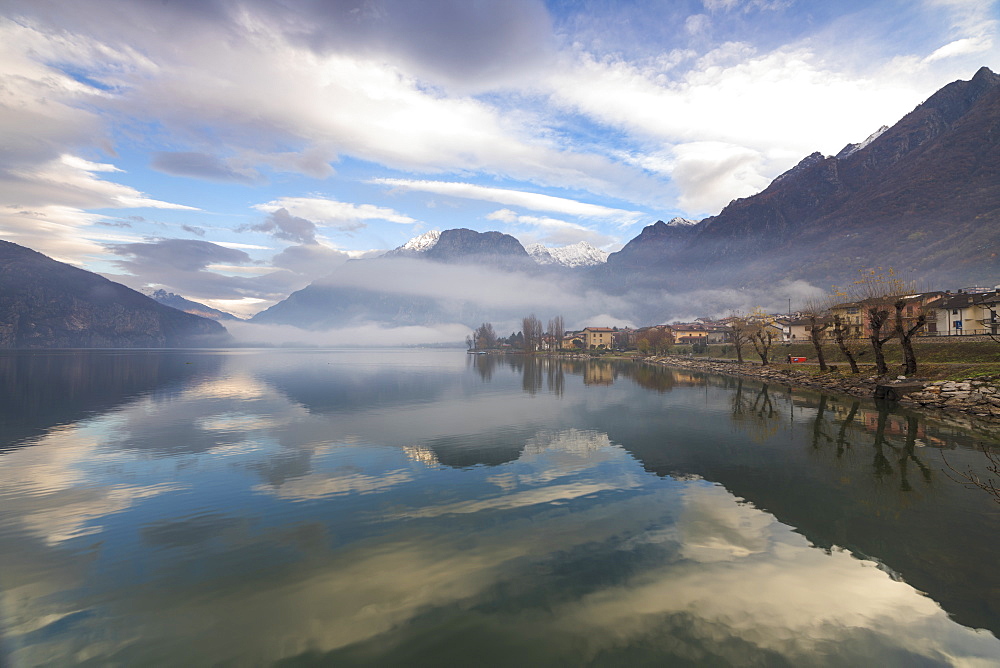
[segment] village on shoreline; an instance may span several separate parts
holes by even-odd
[[[561,316],[548,321],[547,329],[534,315],[522,319],[522,330],[499,338],[490,323],[483,323],[466,342],[471,354],[503,353],[557,356],[570,359],[621,359],[756,378],[952,413],[960,412],[995,425],[1000,421],[1000,285],[993,289],[972,287],[951,291],[915,292],[889,271],[867,270],[848,292],[837,293],[823,303],[814,303],[795,313],[769,314],[760,309],[719,319],[706,318],[638,328],[589,326],[577,331],[565,330]],[[848,294],[855,299],[837,301]]]

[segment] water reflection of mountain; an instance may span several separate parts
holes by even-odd
[[[590,417],[604,427],[613,442],[621,444],[650,471],[662,475],[695,474],[725,486],[729,491],[792,526],[820,547],[840,546],[881,561],[915,587],[928,593],[963,624],[1000,632],[1000,601],[991,593],[1000,590],[992,539],[1000,529],[1000,517],[991,498],[977,490],[968,490],[948,479],[935,447],[950,448],[948,459],[959,468],[983,466],[981,454],[972,449],[977,439],[919,415],[860,400],[799,391],[736,378],[703,375],[696,379],[706,388],[706,395],[687,393],[664,407],[655,394],[637,395],[629,412],[612,407]],[[684,402],[695,398],[713,410],[687,410]]]
[[[0,397],[0,452],[15,447],[26,439],[41,435],[55,426],[69,424],[92,415],[109,411],[126,402],[155,391],[166,392],[177,390],[193,380],[214,375],[221,366],[221,358],[214,354],[196,351],[140,351],[61,350],[6,352],[0,355]]]
[[[257,377],[315,414],[350,413],[362,410],[379,409],[434,402],[447,390],[454,387],[455,374],[424,369],[416,371],[388,366],[352,369],[352,374],[332,372],[324,365],[316,366],[301,365],[282,369],[269,369],[255,373]]]

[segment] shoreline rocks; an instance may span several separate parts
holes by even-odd
[[[1000,376],[987,376],[973,380],[955,381],[925,381],[900,377],[895,380],[888,380],[883,377],[863,374],[846,376],[838,373],[814,374],[798,369],[784,369],[730,360],[668,356],[645,358],[644,362],[667,366],[749,377],[767,381],[873,399],[880,395],[888,399],[895,397],[898,403],[906,406],[966,413],[1000,425]]]

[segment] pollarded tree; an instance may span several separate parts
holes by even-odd
[[[849,331],[848,324],[843,321],[841,315],[835,314],[833,317],[833,332],[835,341],[841,352],[848,361],[852,374],[859,374],[860,370],[857,363],[857,358],[862,352],[852,347],[848,342],[848,335]]]
[[[868,330],[868,337],[871,343],[875,360],[876,370],[879,375],[886,375],[888,371],[884,353],[884,344],[897,335],[890,323],[890,315],[899,296],[907,292],[907,284],[896,276],[892,268],[885,270],[879,267],[860,271],[860,278],[852,283],[851,292],[855,300],[862,303]]]
[[[893,302],[894,314],[894,334],[899,340],[904,354],[904,363],[903,374],[909,376],[917,373],[917,362],[911,339],[926,323],[926,315],[923,311],[921,300],[918,296],[909,299],[901,295]],[[910,322],[905,322],[903,314],[904,308],[913,309],[914,303],[917,303],[917,312]]]
[[[734,345],[737,356],[737,361],[743,364],[743,347],[750,342],[755,326],[748,316],[742,313],[737,313],[729,318],[728,327],[729,330],[728,335],[730,340]]]
[[[823,341],[826,335],[826,331],[830,326],[831,322],[824,317],[826,306],[817,302],[808,302],[805,307],[803,313],[804,318],[809,322],[810,332],[810,339],[815,351],[820,370],[825,373],[828,369],[825,359],[823,348]]]
[[[751,325],[750,341],[761,360],[761,366],[767,366],[770,361],[771,350],[776,338],[776,333],[773,324],[773,319],[760,309],[756,309],[749,318]]]

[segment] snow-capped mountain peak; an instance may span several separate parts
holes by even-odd
[[[887,126],[883,125],[866,139],[863,142],[855,144],[849,144],[842,149],[836,156],[839,160],[845,158],[856,152],[865,148],[890,128]]]
[[[666,223],[667,226],[681,227],[697,225],[700,221],[688,219],[680,217],[675,217]]]
[[[424,252],[434,247],[440,238],[441,232],[437,230],[432,230],[411,239],[395,250],[405,250],[417,252]]]
[[[584,240],[575,244],[557,248],[549,248],[537,243],[526,246],[525,249],[528,253],[539,265],[557,265],[573,267],[591,266],[606,263],[609,254],[594,247]]]

